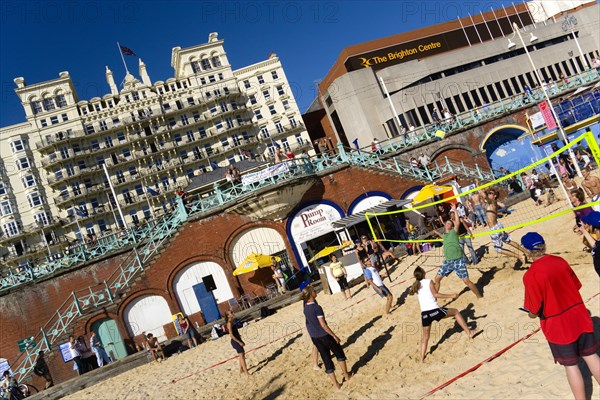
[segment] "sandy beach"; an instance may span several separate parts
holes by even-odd
[[[515,260],[496,256],[487,235],[474,240],[475,249],[487,244],[489,251],[477,266],[469,266],[470,277],[483,292],[484,298],[479,301],[454,274],[442,281],[441,293],[462,293],[456,301],[441,300],[439,304],[459,308],[470,326],[483,331],[471,341],[451,319],[433,325],[429,353],[424,364],[417,362],[421,331],[419,304],[415,296],[408,296],[408,288],[413,281],[412,272],[417,265],[421,265],[432,279],[442,260],[440,250],[405,258],[391,275],[393,281],[383,280],[395,296],[392,314],[387,318],[381,317],[384,301],[362,285],[352,288],[353,299],[346,301],[341,293],[331,296],[320,293],[318,299],[324,310],[329,323],[344,345],[349,367],[354,373],[353,378],[344,384],[341,392],[336,392],[323,371],[313,371],[310,357],[311,344],[305,329],[300,300],[263,320],[251,323],[240,331],[246,346],[248,364],[252,377],[240,377],[237,359],[227,337],[205,343],[196,348],[171,357],[162,363],[150,363],[67,397],[73,399],[247,399],[301,398],[314,399],[372,399],[421,398],[439,386],[487,360],[478,368],[431,394],[429,398],[542,399],[562,399],[572,397],[562,366],[554,364],[548,345],[541,331],[518,343],[495,358],[491,357],[537,329],[540,323],[517,309],[524,304],[522,279],[525,269],[514,269]],[[527,232],[536,230],[545,237],[549,252],[565,258],[571,265],[583,284],[581,294],[594,319],[598,338],[600,323],[600,290],[600,281],[593,268],[590,254],[582,251],[581,237],[571,232],[575,217],[570,213],[557,218],[511,232],[514,241]],[[598,398],[600,389],[587,372],[588,396],[593,389],[593,398]],[[533,209],[531,199],[516,206],[516,214],[525,207],[528,213]],[[540,216],[550,210],[539,207]]]

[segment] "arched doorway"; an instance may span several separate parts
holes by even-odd
[[[167,338],[163,326],[172,322],[172,315],[169,307],[166,301],[163,297],[155,295],[147,295],[137,298],[127,305],[124,312],[124,317],[125,323],[129,332],[132,336],[136,336],[142,334],[142,332],[151,333],[160,340],[166,340]]]
[[[202,311],[198,302],[193,286],[203,282],[202,278],[211,274],[215,282],[216,289],[213,294],[217,303],[225,302],[234,297],[223,268],[217,263],[204,261],[192,264],[186,267],[177,273],[173,282],[173,288],[177,299],[183,311],[186,315],[190,315]]]
[[[525,167],[544,157],[541,149],[532,143],[532,138],[527,128],[517,125],[504,125],[495,128],[488,133],[481,143],[480,149],[486,152],[486,156],[491,167],[497,177],[502,175],[499,172],[501,167],[513,172]]]
[[[267,227],[255,227],[247,230],[240,234],[232,241],[229,252],[230,258],[234,264],[233,269],[242,263],[245,258],[252,253],[278,256],[282,258],[282,263],[285,269],[291,269],[292,265],[288,257],[284,240],[283,238],[275,229]]]
[[[92,324],[91,330],[94,331],[101,341],[105,350],[113,361],[124,357],[128,355],[116,322],[112,319],[107,318],[97,321]]]

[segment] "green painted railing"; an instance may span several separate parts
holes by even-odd
[[[61,340],[79,317],[95,310],[99,307],[111,304],[120,299],[123,293],[143,270],[144,266],[183,223],[188,218],[184,206],[180,204],[172,214],[161,219],[155,223],[151,232],[143,244],[135,245],[133,250],[118,267],[109,278],[102,282],[84,289],[72,292],[34,338],[36,346],[27,349],[18,356],[11,364],[18,380],[23,380],[32,370],[39,350],[49,351],[52,345]]]
[[[298,159],[288,162],[287,168],[283,173],[269,175],[248,185],[239,184],[223,186],[215,185],[213,192],[189,201],[185,206],[178,197],[176,210],[128,235],[129,241],[110,239],[99,248],[86,248],[57,260],[48,261],[53,265],[38,269],[38,276],[52,273],[62,268],[72,268],[83,263],[88,263],[115,250],[134,243],[134,249],[107,280],[71,294],[34,338],[37,346],[25,350],[11,364],[19,381],[31,373],[38,351],[43,350],[47,351],[65,335],[79,317],[95,310],[99,307],[119,301],[123,293],[142,272],[144,267],[189,216],[200,216],[222,206],[236,203],[245,195],[299,178],[316,174],[345,165],[351,165],[395,173],[428,183],[449,175],[471,176],[482,181],[493,180],[493,172],[447,160],[441,163],[435,162],[428,168],[417,168],[399,160],[399,156],[388,157],[357,150],[349,151],[340,146],[336,154],[327,154],[309,159]],[[447,131],[463,129],[471,124],[479,124],[503,114],[529,105],[515,102],[499,102],[473,115],[471,120],[464,116],[458,116],[451,127],[446,126]],[[384,151],[389,153],[432,138],[435,127],[426,127],[413,138],[390,141],[384,146]],[[570,85],[582,85],[599,77],[595,70],[586,72],[569,80]],[[1,287],[13,287],[35,278],[34,273],[23,277],[14,277]]]

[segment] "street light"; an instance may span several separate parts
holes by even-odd
[[[553,118],[554,118],[559,129],[559,136],[566,146],[569,142],[569,141],[556,112],[546,89],[546,85],[541,83],[545,81],[543,81],[540,74],[533,61],[522,36],[517,24],[513,22],[513,36],[509,40],[508,48],[514,47],[514,43],[511,39],[518,35],[530,63],[539,85],[540,85],[545,98],[551,111]],[[579,176],[583,178],[583,176],[571,147],[569,147],[568,152],[573,164],[574,165]],[[530,41],[534,41],[538,39],[531,33]]]
[[[577,20],[574,16],[570,16],[569,14],[565,12],[565,18],[562,24],[562,28],[564,32],[570,31],[570,32],[573,37],[575,41],[581,57],[585,66],[585,70],[591,69],[588,63],[580,46],[577,36],[575,35],[574,28],[577,24]]]

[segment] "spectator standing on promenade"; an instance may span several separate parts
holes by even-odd
[[[93,352],[96,356],[97,362],[99,367],[103,367],[105,363],[110,365],[111,361],[108,355],[104,349],[101,341],[99,337],[97,336],[95,331],[92,331],[90,338],[90,347]]]
[[[47,364],[44,357],[44,350],[38,352],[38,356],[34,365],[33,371],[35,375],[43,377],[46,381],[45,390],[53,386],[53,380],[51,375]]]

